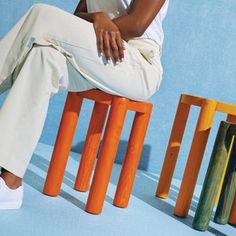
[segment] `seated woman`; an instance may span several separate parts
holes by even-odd
[[[0,182],[0,209],[16,209],[21,206],[23,199],[23,190],[22,179],[41,134],[47,113],[49,101],[51,96],[61,90],[74,91],[82,91],[97,88],[106,92],[137,100],[145,100],[152,96],[159,88],[162,77],[162,68],[160,60],[160,56],[163,39],[162,21],[165,17],[168,5],[168,0],[81,0],[78,5],[74,15],[52,6],[41,4],[35,4],[28,11],[0,42],[0,94],[11,87],[0,111],[0,165],[1,169]]]

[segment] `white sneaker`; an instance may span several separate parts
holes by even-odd
[[[23,200],[23,185],[22,185],[16,189],[10,189],[6,184],[4,180],[0,177],[0,210],[5,209],[18,209],[21,207]]]

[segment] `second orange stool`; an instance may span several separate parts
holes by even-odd
[[[145,102],[140,102],[121,97],[108,94],[98,90],[91,90],[83,92],[69,92],[67,98],[64,109],[55,145],[44,188],[44,193],[51,196],[55,196],[59,194],[66,166],[83,100],[84,98],[95,101],[86,139],[74,188],[80,191],[86,191],[88,190],[93,168],[98,150],[99,145],[109,106],[110,108],[108,118],[106,124],[101,148],[99,154],[85,210],[94,214],[99,214],[102,210],[111,173],[116,154],[125,117],[128,110],[134,111],[135,115],[123,164],[113,204],[120,207],[127,207],[140,157],[144,140],[152,109],[152,104]]]
[[[191,105],[198,106],[201,108],[199,116],[187,162],[179,192],[174,212],[178,216],[183,217],[187,216],[191,203],[192,198],[200,169],[203,156],[213,121],[215,112],[222,112],[227,114],[227,121],[232,122],[236,122],[236,105],[225,103],[211,99],[194,96],[186,94],[182,94],[180,98],[168,145],[165,158],[160,177],[156,195],[161,198],[167,198],[168,196],[171,183],[181,144],[189,113]]]

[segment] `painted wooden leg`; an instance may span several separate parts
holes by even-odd
[[[215,206],[216,208],[219,201],[221,191],[223,184],[224,178],[226,173],[227,165],[225,165],[224,172],[222,176],[221,183],[220,181],[220,186],[218,190],[217,196],[215,202]],[[232,123],[236,123],[236,116],[234,115],[228,114],[227,117],[226,121]],[[228,157],[229,159],[229,156]],[[228,160],[227,161],[228,163]]]
[[[236,153],[236,140],[234,140],[234,142],[231,154],[229,158],[229,160],[226,172],[220,197],[218,205],[216,211],[214,219],[215,222],[221,224],[227,224],[229,219],[230,212],[232,207],[236,191],[236,157],[235,159]],[[236,125],[231,125],[230,128],[231,128],[233,133],[234,133],[234,138],[236,134]]]
[[[98,158],[90,191],[88,199],[85,210],[90,213],[99,214],[102,210],[110,177],[118,146],[123,125],[127,110],[128,99],[123,98],[119,97],[114,97],[112,103],[105,131],[101,148],[100,153]]]
[[[236,192],[235,194],[234,201],[232,206],[230,215],[228,223],[234,225],[236,225]]]
[[[204,99],[202,102],[201,109],[192,143],[191,148],[188,159],[184,174],[179,193],[178,197],[174,211],[174,214],[178,216],[183,217],[187,216],[190,206],[193,194],[197,179],[201,164],[202,160],[209,134],[212,124],[215,112],[217,102],[213,100],[208,99]]]
[[[75,131],[83,99],[74,92],[69,92],[66,101],[58,132],[53,152],[48,172],[43,192],[48,195],[55,196],[59,194],[61,185],[63,178],[67,162]]]
[[[79,191],[87,191],[89,187],[89,184],[94,164],[98,150],[100,142],[101,135],[103,130],[104,124],[106,118],[108,107],[108,105],[96,102],[95,102],[88,130],[87,135],[84,146],[80,163],[76,179],[74,188]]]
[[[227,122],[236,123],[236,115],[234,115],[228,114],[227,117]]]
[[[222,121],[219,128],[213,149],[211,157],[206,176],[204,182],[197,208],[194,218],[193,223],[193,228],[198,230],[203,231],[207,230],[209,225],[210,220],[218,190],[220,186],[220,182],[225,168],[224,168],[227,164],[228,156],[230,156],[234,140],[232,133],[227,132],[229,131],[230,123]]]
[[[160,177],[158,187],[156,192],[156,196],[162,198],[167,198],[168,196],[171,183],[179,152],[184,132],[190,109],[190,105],[182,103],[181,102],[181,95],[177,111],[175,117],[169,142],[167,149],[165,158]]]
[[[152,104],[147,105],[147,109],[146,113],[140,113],[136,112],[134,120],[132,127],[128,145],[125,157],[120,176],[113,204],[119,207],[127,207],[132,189],[133,184],[135,177],[136,172],[140,158],[145,137],[152,109]]]

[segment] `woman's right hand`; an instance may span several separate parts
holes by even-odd
[[[107,61],[110,62],[112,58],[113,58],[116,64],[123,61],[124,59],[124,42],[122,38],[121,39],[121,34],[117,26],[112,21],[108,15],[109,14],[107,14],[103,12],[97,12],[96,14],[95,12],[93,24],[96,35],[97,41],[97,46],[99,55],[104,55]]]

